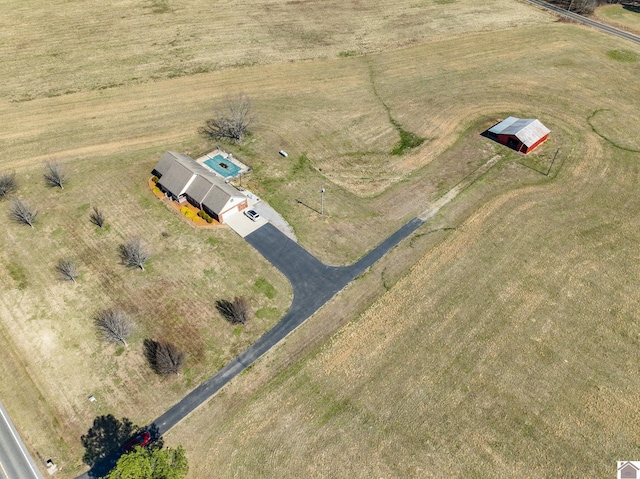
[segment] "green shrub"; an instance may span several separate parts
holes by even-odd
[[[192,219],[196,217],[196,214],[194,212],[187,208],[185,213],[184,214],[186,217]]]
[[[161,191],[159,187],[155,186],[157,187],[153,187],[152,191],[156,194],[160,194]]]
[[[203,210],[201,210],[198,212],[198,216],[199,216],[203,219],[209,223],[213,222],[212,221],[212,219],[210,215]]]
[[[153,176],[152,178],[152,182],[155,183],[156,183],[160,180],[159,179],[157,176]]]

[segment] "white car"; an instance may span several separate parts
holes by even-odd
[[[243,214],[253,221],[257,221],[260,216],[255,210],[253,210],[249,209],[251,210],[245,210]]]

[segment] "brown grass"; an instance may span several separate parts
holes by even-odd
[[[510,0],[495,0],[487,5],[469,0],[461,0],[445,5],[433,0],[397,0],[393,2],[371,2],[330,0],[297,2],[282,0],[261,0],[241,3],[218,0],[121,0],[107,4],[98,0],[84,0],[79,4],[70,5],[62,0],[43,2],[32,0],[11,0],[4,3],[3,28],[0,34],[0,70],[4,79],[0,85],[0,98],[17,101],[89,90],[104,91],[126,85],[236,67],[287,62],[389,50],[437,37],[491,29],[499,29],[547,21],[552,17]]]
[[[529,47],[522,45],[521,58],[501,58],[497,45],[517,44],[520,31],[468,39],[482,55],[471,62],[463,41],[443,43],[452,58],[462,58],[455,68],[444,64],[431,75],[410,75],[420,62],[399,68],[389,54],[374,58],[377,65],[396,65],[385,70],[386,95],[402,99],[400,92],[440,91],[442,95],[425,96],[432,104],[429,122],[450,117],[461,105],[449,103],[457,95],[470,115],[487,109],[489,97],[502,108],[502,98],[517,95],[549,123],[564,157],[551,182],[526,186],[529,179],[512,175],[520,166],[513,160],[493,169],[408,242],[313,318],[294,338],[169,434],[169,441],[187,446],[194,478],[215,470],[218,477],[445,477],[463,474],[475,477],[604,477],[615,474],[615,460],[639,455],[632,429],[640,410],[634,398],[640,393],[640,383],[633,371],[640,360],[637,336],[639,292],[634,280],[640,273],[635,251],[639,240],[638,153],[619,148],[592,130],[587,117],[606,104],[614,110],[640,96],[607,88],[607,70],[628,79],[632,69],[608,58],[606,52],[622,42],[569,26],[528,31]],[[380,291],[384,284],[392,289],[323,345],[326,323],[349,317],[368,290]],[[403,279],[386,285],[385,272],[396,263],[408,264],[425,249],[432,248]],[[525,59],[537,65],[535,79],[506,65],[523,63]],[[400,111],[407,111],[405,122],[417,119],[410,101],[389,101]],[[317,348],[288,369],[293,354],[311,344]],[[616,122],[607,133],[622,133],[628,117],[608,116]],[[416,58],[435,57],[439,44],[426,46]],[[434,160],[463,153],[464,140]],[[430,239],[442,225],[456,228],[451,234]],[[573,88],[560,90],[560,77],[570,74]],[[477,78],[475,95],[468,94],[471,70]],[[585,68],[580,60],[588,58],[597,63]],[[495,88],[486,85],[489,72]],[[539,33],[539,44],[530,40]],[[514,190],[514,180],[523,186]]]
[[[4,89],[1,169],[17,171],[21,195],[43,211],[34,235],[0,215],[0,341],[7,358],[0,395],[33,449],[63,465],[62,478],[80,471],[80,438],[97,414],[113,413],[145,424],[271,326],[291,301],[287,283],[241,239],[225,230],[197,231],[161,204],[146,185],[150,169],[166,148],[197,155],[210,147],[195,135],[217,101],[239,91],[251,96],[260,119],[251,138],[236,154],[254,168],[247,184],[286,215],[304,245],[329,262],[353,261],[496,154],[504,159],[422,230],[346,293],[288,342],[281,357],[262,362],[247,378],[268,378],[313,343],[366,307],[384,288],[391,288],[415,261],[457,227],[456,233],[429,257],[438,268],[419,267],[401,286],[413,307],[388,296],[360,320],[372,333],[391,318],[408,318],[389,332],[395,343],[376,336],[361,337],[356,323],[323,353],[308,360],[309,370],[294,369],[254,399],[229,405],[225,394],[204,409],[171,437],[189,447],[194,477],[207,477],[210,470],[231,476],[340,475],[399,475],[432,471],[459,452],[462,463],[507,476],[500,465],[560,445],[582,438],[586,451],[596,443],[609,459],[618,445],[609,431],[606,445],[583,438],[597,435],[571,411],[581,411],[591,420],[607,405],[617,405],[615,391],[636,388],[619,380],[625,371],[617,355],[607,368],[597,369],[604,357],[599,344],[626,355],[634,300],[632,261],[616,262],[607,249],[620,234],[625,258],[632,254],[635,196],[634,153],[616,149],[591,130],[586,119],[597,110],[615,110],[625,101],[633,113],[637,95],[636,65],[613,61],[607,51],[638,48],[579,27],[555,24],[487,32],[398,49],[401,45],[434,36],[521,25],[520,12],[526,24],[550,19],[518,3],[501,0],[483,8],[462,0],[449,4],[405,2],[382,11],[360,5],[374,28],[362,34],[362,51],[394,51],[359,57],[338,54],[351,45],[304,36],[318,18],[342,28],[320,3],[291,4],[300,15],[309,11],[309,23],[285,25],[280,49],[277,29],[250,54],[268,64],[166,79],[198,70],[198,55],[222,55],[206,41],[222,41],[217,29],[184,22],[184,32],[206,32],[179,51],[166,46],[186,12],[178,2],[150,2],[147,18],[127,2],[53,16],[56,4],[11,4],[2,48]],[[512,189],[551,181],[521,165],[523,158],[477,135],[507,113],[541,117],[554,133],[533,164],[544,164],[560,146],[563,158],[551,172],[559,179],[546,188]],[[140,326],[127,351],[100,344],[90,324],[91,311],[121,304]],[[146,336],[173,341],[189,355],[184,375],[162,382],[144,364],[139,345]],[[548,423],[567,413],[566,436],[556,429],[535,449],[533,440],[512,449],[504,439],[527,431],[526,405],[541,414],[555,406],[551,398],[561,398]],[[263,313],[240,332],[212,313],[211,300],[243,294]],[[144,274],[118,265],[117,244],[133,234],[147,240],[154,256]],[[539,348],[571,361],[572,372],[594,378],[581,388],[540,358],[534,342],[518,343],[521,338],[542,337],[563,321],[568,325]],[[398,139],[382,103],[404,128],[430,140],[401,158],[388,155]],[[46,189],[42,182],[42,164],[49,159],[62,162],[72,178],[63,192]],[[485,457],[448,430],[490,431],[496,422],[496,443]],[[51,267],[60,255],[77,257],[83,274],[78,286],[57,282]],[[278,2],[269,16],[247,14],[240,30],[257,32],[287,7]],[[487,410],[474,418],[446,405],[475,406],[463,384],[473,386]],[[296,198],[315,206],[322,183],[327,188],[324,218],[298,205]],[[105,211],[109,228],[99,232],[87,219],[93,203]],[[50,41],[37,41],[47,30],[21,27],[40,17],[51,19]],[[597,287],[605,260],[617,267],[607,290]],[[610,420],[622,427],[636,413],[631,402]],[[363,359],[347,383],[343,356]],[[529,379],[548,401],[524,401]],[[124,45],[141,49],[139,61],[122,62]],[[273,300],[255,286],[264,278],[276,288]],[[493,388],[501,371],[517,392]],[[64,28],[75,15],[85,15],[78,32]],[[618,138],[625,128],[613,124],[602,135]],[[331,451],[339,459],[316,462],[319,450]],[[587,330],[599,335],[595,346],[578,334]],[[229,5],[215,17],[226,21],[236,8]],[[573,296],[553,294],[575,281]],[[364,340],[390,357],[359,348]],[[464,374],[450,384],[439,371]],[[548,366],[552,375],[546,391],[540,381]],[[487,448],[478,431],[468,444]],[[539,364],[529,375],[512,366]],[[610,314],[616,321],[599,322],[594,312]],[[112,35],[120,20],[134,27]],[[314,61],[273,64],[286,59],[319,58]],[[611,315],[616,290],[623,307]],[[514,396],[520,406],[500,415]],[[578,461],[597,467],[595,453]],[[235,61],[243,56],[231,48],[222,51]],[[208,18],[194,6],[188,18]],[[462,221],[492,199],[488,206],[466,223]],[[135,43],[126,34],[149,33]],[[282,147],[291,153],[287,161],[276,154]],[[555,312],[537,309],[539,304],[555,306]],[[258,387],[239,380],[236,389]],[[357,356],[349,356],[349,334]],[[381,394],[371,397],[378,378]],[[399,372],[397,364],[418,364]],[[600,397],[593,384],[608,388]],[[212,69],[231,64],[222,58]],[[581,347],[575,360],[567,351]]]
[[[40,395],[25,403],[33,411],[46,410],[49,423],[43,428],[40,419],[29,423],[41,431],[37,434],[28,423],[22,427],[34,448],[43,455],[54,456],[67,475],[78,473],[76,458],[83,456],[78,438],[86,432],[94,417],[107,412],[143,424],[155,418],[200,382],[212,374],[272,326],[289,305],[291,296],[288,282],[234,233],[226,228],[202,231],[184,224],[178,212],[166,208],[148,188],[149,160],[149,152],[109,159],[111,163],[67,162],[70,181],[65,190],[48,189],[40,178],[40,169],[19,171],[21,196],[32,199],[42,212],[33,233],[10,222],[6,214],[0,215],[2,230],[0,261],[0,315],[2,319],[3,347],[14,349],[33,381],[20,389],[26,394],[34,384]],[[142,352],[142,340],[148,338],[172,341],[187,353],[186,368],[181,376],[162,380],[147,367]],[[97,337],[92,318],[94,312],[107,307],[122,307],[135,322],[135,331],[126,350],[105,344]],[[242,329],[234,330],[215,310],[215,300],[241,294],[248,297],[253,311],[263,311]],[[139,236],[153,253],[145,272],[125,268],[118,260],[118,245],[131,236]],[[60,257],[75,257],[82,273],[77,285],[58,281],[53,267]],[[100,229],[89,222],[90,204],[98,205],[106,216],[106,226]],[[273,285],[276,293],[272,300],[253,288],[254,283],[262,279]],[[7,408],[22,418],[21,406],[8,400]],[[3,392],[15,386],[6,380],[0,387]],[[97,403],[88,402],[89,395],[97,396]]]

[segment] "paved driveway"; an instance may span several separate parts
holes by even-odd
[[[226,224],[243,238],[252,233],[259,228],[267,224],[267,220],[261,216],[254,222],[241,212],[239,212],[230,216],[225,219]]]
[[[371,266],[387,252],[423,224],[422,220],[414,218],[359,261],[353,265],[345,267],[328,266],[324,264],[270,223],[265,224],[244,238],[288,278],[292,285],[294,296],[290,309],[276,325],[253,344],[207,381],[196,388],[178,403],[153,422],[162,435],[184,418],[197,407],[208,399],[285,337],[293,331],[345,286]]]

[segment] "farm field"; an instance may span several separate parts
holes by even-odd
[[[435,467],[458,455],[482,475],[523,473],[526,464],[503,465],[544,450],[533,474],[554,475],[555,458],[568,466],[602,468],[594,443],[606,458],[638,452],[609,433],[605,444],[595,442],[595,425],[580,419],[610,409],[611,427],[630,427],[635,405],[614,391],[637,392],[637,381],[622,378],[636,359],[631,348],[636,293],[632,261],[637,154],[637,47],[579,27],[553,22],[554,18],[516,1],[472,2],[468,0],[383,3],[281,2],[226,3],[124,0],[108,6],[88,1],[76,13],[67,3],[11,2],[0,39],[3,84],[0,88],[2,171],[16,171],[20,195],[42,213],[34,231],[13,223],[0,213],[0,342],[6,352],[0,396],[34,453],[54,457],[62,469],[57,477],[74,477],[82,468],[80,439],[97,415],[110,413],[143,424],[149,422],[275,323],[291,302],[290,285],[241,239],[226,229],[199,231],[159,203],[146,186],[151,168],[167,148],[197,156],[211,148],[196,133],[216,104],[239,92],[251,97],[257,118],[247,144],[226,147],[254,169],[242,183],[275,206],[293,226],[303,246],[329,264],[353,262],[496,154],[501,161],[423,229],[358,280],[280,347],[169,435],[168,441],[186,445],[194,479],[213,469],[222,477],[440,475]],[[540,117],[554,134],[536,153],[524,158],[478,135],[509,114]],[[121,303],[138,323],[129,348],[122,350],[99,342],[90,319],[93,311]],[[189,357],[184,375],[161,381],[144,364],[140,343],[148,337],[173,339]],[[247,295],[258,316],[241,331],[225,323],[214,310],[215,298]],[[141,236],[154,254],[145,273],[118,265],[117,246],[128,236]],[[52,264],[65,254],[78,257],[83,277],[77,285],[57,282]],[[72,178],[63,192],[44,187],[41,170],[45,161],[60,161]],[[395,123],[426,140],[401,156],[390,154],[400,139]],[[92,205],[104,208],[110,228],[99,231],[87,220]],[[578,464],[571,465],[562,438],[586,445]],[[567,413],[566,429],[539,440],[544,425]],[[461,415],[454,405],[471,409],[472,389],[483,405],[478,415]],[[567,371],[592,375],[582,383],[555,366],[558,357],[568,360]],[[320,186],[326,186],[325,217],[317,214]],[[370,469],[341,470],[371,456]],[[356,317],[333,341],[317,349],[336,329]],[[469,441],[453,435],[456,426],[474,431]],[[535,170],[546,171],[558,148],[561,152],[548,178]],[[341,358],[357,358],[360,368],[351,372]],[[333,451],[334,459],[317,460],[318,450]],[[506,441],[524,431],[531,435],[521,443]],[[387,330],[387,322],[400,316],[407,320]],[[437,422],[432,436],[424,437],[425,425]],[[542,396],[528,397],[528,380]],[[293,363],[268,387],[263,384]],[[569,295],[556,292],[576,282]],[[582,333],[591,327],[600,341]],[[47,18],[48,29],[33,28]],[[377,384],[384,394],[368,394]],[[600,284],[602,270],[613,272]]]
[[[640,34],[640,7],[631,5],[604,5],[596,9],[593,16],[597,19],[634,33]]]
[[[542,119],[550,127],[562,159],[552,181],[537,183],[512,173],[523,166],[507,158],[446,208],[415,239],[402,246],[323,309],[280,348],[168,434],[169,444],[184,444],[189,452],[193,479],[214,470],[217,477],[458,477],[461,471],[472,477],[606,477],[615,474],[616,460],[639,456],[633,425],[640,409],[635,399],[640,392],[638,336],[639,268],[637,260],[640,144],[637,137],[640,94],[635,78],[638,63],[623,61],[608,52],[623,50],[637,56],[639,47],[573,25],[561,24],[475,35],[372,56],[369,61],[380,75],[378,90],[410,131],[425,131],[416,110],[435,124],[442,125],[448,115],[456,118],[450,134],[458,138],[471,118],[516,110]],[[412,255],[412,250],[428,250],[406,276],[386,285],[385,273],[397,259]],[[361,314],[352,322],[340,312],[345,308],[355,315],[354,307],[368,287],[383,294],[369,307],[360,300]],[[324,343],[323,331],[336,315],[348,324]],[[440,157],[480,147],[460,140]],[[420,243],[444,228],[456,229],[438,238],[436,247]],[[315,345],[302,359],[291,364],[293,354]],[[614,89],[608,80],[618,78]]]
[[[325,0],[320,1],[258,0],[235,2],[227,0],[119,0],[106,4],[98,0],[86,0],[71,4],[65,1],[9,0],[3,3],[3,28],[0,34],[0,69],[3,80],[0,86],[0,98],[18,102],[45,96],[56,96],[80,91],[108,89],[124,85],[188,75],[223,69],[385,51],[435,38],[477,31],[498,29],[549,21],[549,17],[520,3],[509,0],[491,0],[480,3],[469,0],[400,0],[376,2]]]

